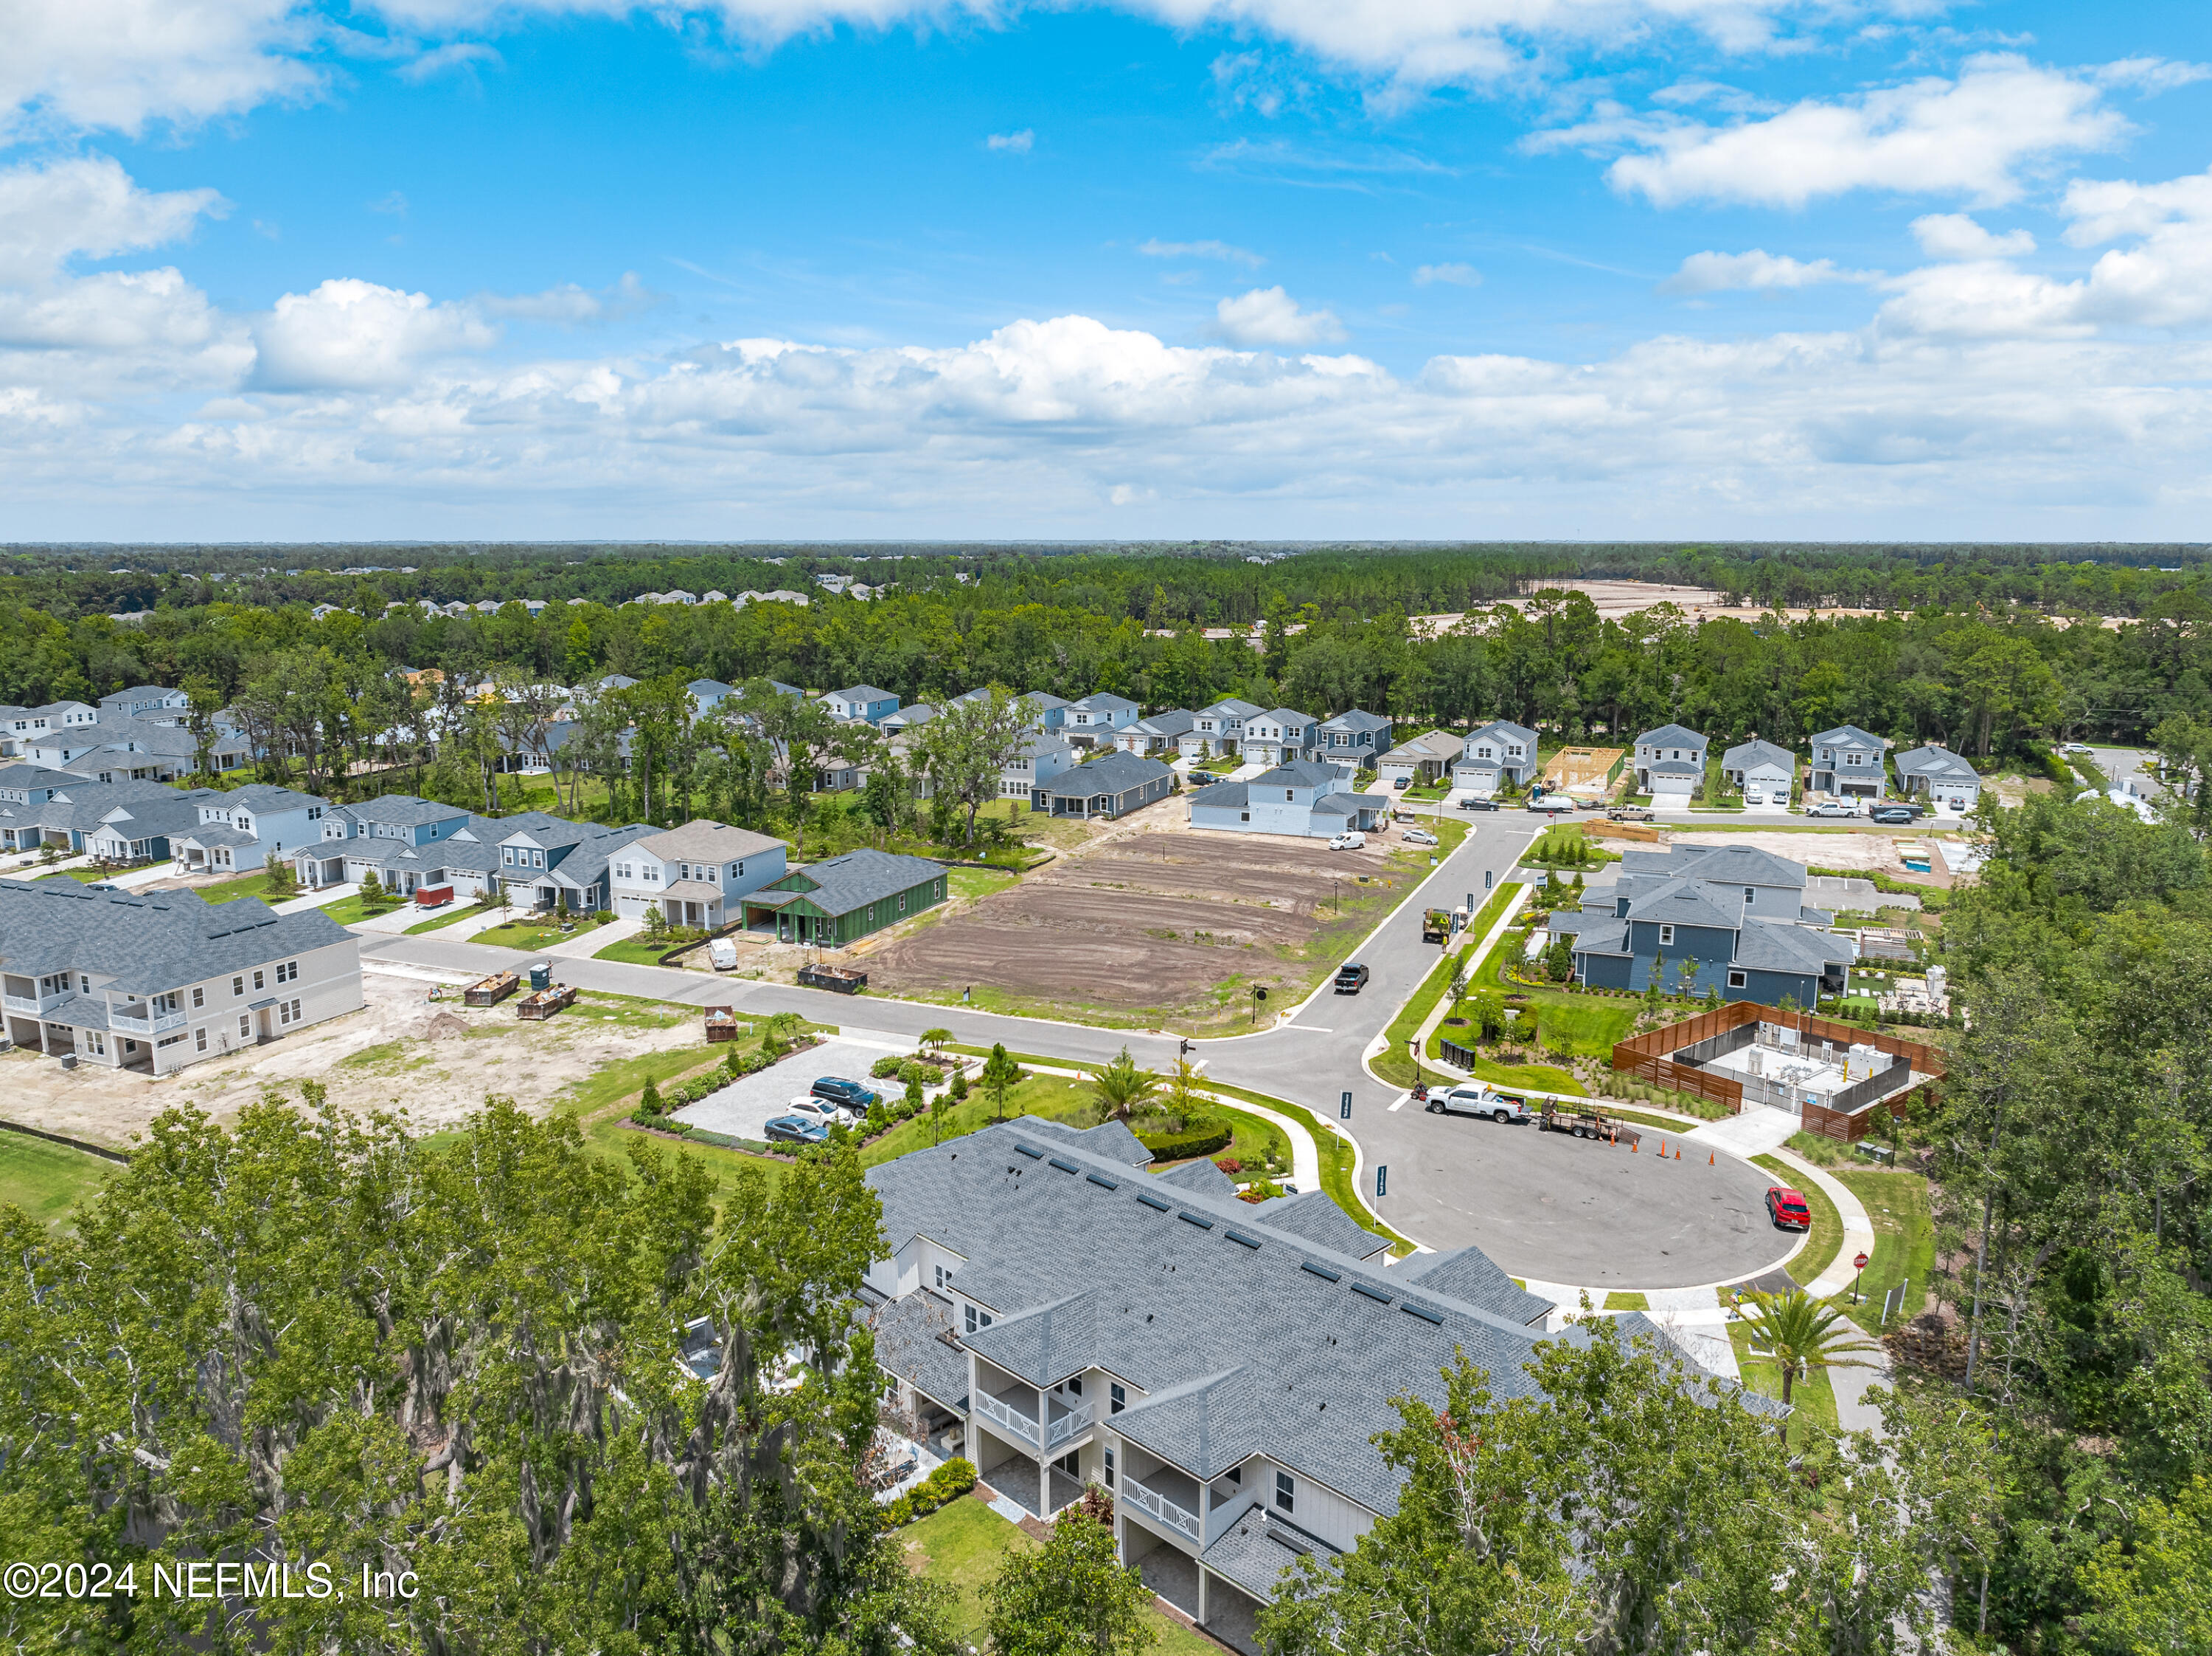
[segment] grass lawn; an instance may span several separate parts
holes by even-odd
[[[980,1589],[994,1577],[1007,1552],[1038,1546],[1022,1529],[995,1513],[987,1503],[972,1496],[957,1499],[897,1532],[906,1549],[908,1567],[919,1574],[951,1587],[957,1596],[952,1616],[963,1646],[983,1647],[985,1611]],[[1150,1648],[1164,1656],[1218,1656],[1219,1647],[1147,1605],[1145,1617],[1158,1640]]]
[[[381,901],[373,908],[365,907],[361,894],[356,893],[320,907],[319,911],[342,926],[356,925],[368,919],[388,913],[403,904],[393,901]]]
[[[1615,1290],[1607,1293],[1601,1309],[1620,1312],[1648,1311],[1650,1307],[1647,1295],[1644,1292]]]
[[[677,945],[667,942],[649,944],[641,937],[634,937],[616,942],[595,952],[592,958],[647,966],[659,966],[661,955]]]
[[[0,1132],[0,1205],[13,1205],[49,1225],[61,1223],[76,1205],[118,1168],[118,1164],[65,1146],[15,1132]]]
[[[1791,1392],[1792,1415],[1789,1428],[1789,1447],[1800,1453],[1819,1446],[1838,1430],[1838,1405],[1828,1373],[1817,1370],[1794,1381]],[[1782,1394],[1780,1368],[1771,1360],[1752,1355],[1748,1328],[1742,1321],[1728,1325],[1739,1369],[1745,1384],[1754,1392],[1779,1399]]]
[[[1899,1316],[1909,1320],[1926,1301],[1935,1253],[1933,1228],[1928,1209],[1928,1182],[1919,1174],[1899,1171],[1840,1170],[1835,1176],[1860,1199],[1872,1221],[1876,1236],[1869,1265],[1861,1277],[1862,1304],[1845,1307],[1847,1315],[1869,1332],[1878,1332],[1883,1295],[1900,1281],[1908,1282],[1907,1298]]]
[[[972,1132],[994,1120],[994,1107],[981,1088],[971,1084],[970,1096],[966,1101],[951,1101],[897,1125],[860,1151],[863,1165],[873,1168],[911,1151]],[[1004,1114],[1009,1119],[1026,1113],[1085,1126],[1096,1124],[1096,1107],[1086,1084],[1064,1077],[1034,1076],[1007,1090]],[[890,1083],[878,1083],[889,1099]]]
[[[1813,1218],[1807,1245],[1788,1265],[1789,1275],[1801,1284],[1808,1284],[1826,1271],[1843,1247],[1843,1227],[1834,1203],[1814,1184],[1771,1155],[1753,1156],[1753,1163],[1771,1173],[1778,1182],[1803,1193]]]
[[[1441,958],[1394,1019],[1387,1032],[1389,1046],[1372,1061],[1373,1072],[1395,1085],[1410,1086],[1415,1080],[1413,1062],[1405,1050],[1414,1033],[1448,992],[1455,965],[1463,958],[1465,949],[1440,951]],[[1462,936],[1479,942],[1522,887],[1520,883],[1506,882],[1492,893]],[[1429,1055],[1436,1055],[1432,1040]]]
[[[495,904],[479,902],[471,905],[450,907],[433,918],[410,926],[406,929],[406,935],[416,935],[431,931],[453,924],[465,919],[483,914],[495,907]]]
[[[269,876],[264,869],[232,880],[209,886],[196,888],[198,894],[209,904],[219,904],[246,897],[268,897]],[[300,895],[295,891],[288,891],[268,900],[282,901],[285,897]]]
[[[1480,1058],[1468,1073],[1475,1078],[1508,1091],[1532,1089],[1580,1097],[1588,1095],[1586,1089],[1566,1070],[1554,1065],[1538,1064],[1507,1065]]]
[[[111,880],[115,873],[130,871],[126,870],[113,870],[94,867],[83,867],[34,876],[34,879],[66,878],[89,884]]]
[[[585,915],[574,918],[572,930],[564,933],[556,923],[525,919],[487,929],[476,934],[471,941],[493,946],[524,951],[538,950],[597,929],[599,924]]]
[[[1020,876],[1012,871],[963,868],[957,868],[948,870],[948,894],[952,898],[973,901],[1017,883]]]

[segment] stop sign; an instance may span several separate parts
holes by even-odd
[[[1855,1257],[1855,1268],[1863,1271],[1869,1262],[1869,1256],[1863,1251]]]

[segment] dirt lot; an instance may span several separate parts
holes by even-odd
[[[225,1060],[210,1060],[161,1081],[86,1065],[64,1072],[54,1059],[20,1051],[0,1055],[0,1095],[9,1118],[85,1140],[122,1146],[161,1110],[186,1102],[225,1120],[272,1084],[295,1100],[301,1079],[321,1080],[333,1102],[348,1110],[404,1109],[425,1131],[458,1121],[494,1092],[510,1095],[535,1113],[547,1107],[563,1087],[611,1061],[702,1042],[700,1017],[610,997],[588,996],[545,1024],[519,1021],[512,1000],[485,1010],[463,1009],[452,989],[435,1004],[427,1002],[428,981],[365,972],[366,1008]]]
[[[921,998],[954,999],[972,986],[976,1004],[1002,1010],[1085,1010],[1102,1021],[1199,1031],[1223,1028],[1245,1017],[1252,986],[1267,986],[1277,1006],[1300,998],[1418,877],[1404,852],[1396,866],[1385,851],[1330,852],[1324,841],[1194,830],[1157,811],[1085,849],[867,958],[871,990]]]

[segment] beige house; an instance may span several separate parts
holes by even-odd
[[[696,819],[675,829],[635,840],[612,854],[610,883],[614,913],[622,917],[637,917],[656,907],[671,924],[716,929],[738,917],[738,899],[785,877],[787,843],[763,834],[705,819]]]

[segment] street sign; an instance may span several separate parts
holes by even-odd
[[[1901,1312],[1907,1290],[1907,1282],[1902,1282],[1885,1295],[1881,1322],[1883,1325]]]
[[[1378,1164],[1376,1168],[1376,1197],[1378,1201],[1383,1198],[1387,1192],[1387,1180],[1388,1169],[1387,1165]]]
[[[1855,1258],[1855,1268],[1863,1271],[1869,1262],[1869,1254],[1861,1251]]]
[[[1352,1094],[1348,1090],[1341,1093],[1340,1104],[1340,1119],[1347,1120],[1352,1118]]]
[[[1484,879],[1486,892],[1494,888],[1495,878],[1495,870],[1486,870]]]

